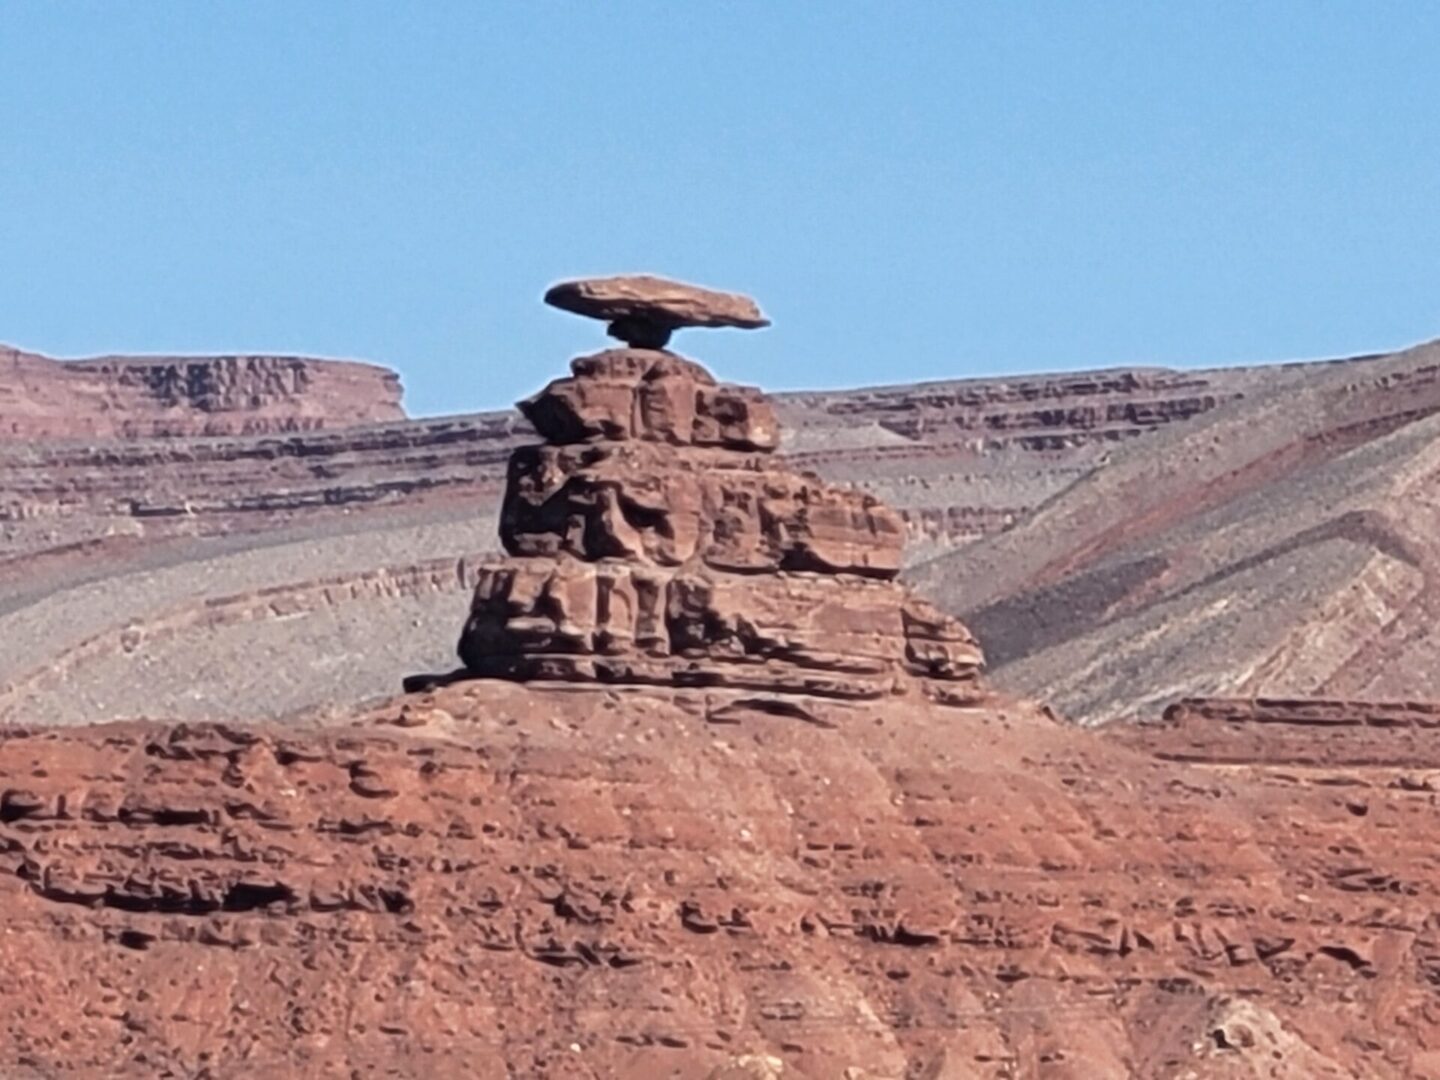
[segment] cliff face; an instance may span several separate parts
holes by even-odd
[[[404,418],[397,375],[369,364],[282,356],[155,357],[111,357],[65,362],[0,346],[0,439],[207,436],[307,431]]]
[[[509,453],[535,436],[528,422],[513,410],[373,426],[250,436],[81,441],[64,444],[0,439],[0,556],[16,556],[142,527],[150,534],[262,532],[300,520],[397,505],[445,503],[497,510]],[[1203,414],[1218,403],[1239,398],[1251,383],[1275,376],[1271,369],[1183,373],[1151,371],[1103,372],[775,396],[774,408],[786,431],[779,453],[792,466],[866,490],[896,507],[908,527],[912,559],[1001,530],[1090,471],[1108,449]],[[262,414],[216,413],[215,424],[265,423]]]

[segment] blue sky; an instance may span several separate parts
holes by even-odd
[[[0,6],[0,340],[51,353],[272,350],[374,359],[402,371],[412,412],[433,413],[506,405],[605,340],[600,326],[541,306],[544,287],[565,276],[644,269],[753,293],[776,323],[766,332],[688,331],[674,345],[732,379],[779,387],[832,386],[1122,364],[1202,365],[1329,355],[1394,347],[1440,335],[1440,7],[1416,3],[1106,3],[736,2],[100,3],[18,1]]]

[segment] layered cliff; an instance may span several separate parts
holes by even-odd
[[[24,695],[45,717],[127,716],[144,704],[115,688],[165,671],[160,699],[184,715],[241,716],[247,707],[283,713],[306,703],[247,679],[248,656],[324,655],[346,676],[324,692],[364,697],[388,685],[363,659],[357,642],[388,651],[399,668],[434,662],[426,650],[406,651],[412,622],[440,625],[453,616],[454,592],[431,592],[413,602],[378,601],[365,591],[287,617],[212,625],[188,639],[154,640],[150,652],[96,659],[90,641],[117,641],[129,628],[181,618],[193,604],[221,604],[266,588],[299,589],[340,576],[408,573],[444,556],[456,559],[497,546],[496,529],[511,452],[537,439],[529,420],[511,411],[276,435],[0,442],[0,636],[24,646],[0,651],[0,684],[30,685],[48,658],[67,665],[71,678],[44,700]],[[874,495],[899,513],[907,532],[906,560],[910,565],[1012,527],[1087,477],[1145,460],[1150,448],[1221,413],[1247,417],[1253,405],[1302,393],[1315,382],[1343,380],[1361,404],[1404,397],[1393,376],[1373,395],[1365,376],[1403,363],[1389,359],[1189,372],[1144,369],[969,380],[915,386],[779,395],[771,399],[781,433],[777,461]],[[1026,585],[978,554],[925,573],[924,589],[961,611],[988,606],[993,581],[1024,594]],[[1104,677],[1092,682],[1163,706],[1170,683],[1161,664],[1139,681]],[[979,615],[998,651],[1000,679],[1024,687],[1022,668],[1010,665],[1013,634],[987,611]],[[1191,482],[1181,473],[1110,503],[1119,521],[1133,504],[1173,489],[1183,504]],[[1102,611],[1071,624],[1039,604],[1036,616],[1067,635],[1107,625]],[[1090,709],[1065,690],[1066,670],[1049,671],[1063,708],[1083,719]],[[191,698],[189,647],[206,655],[204,694]],[[1243,418],[1229,439],[1232,453],[1250,443]],[[1210,692],[1221,687],[1192,683],[1188,692]],[[1087,486],[1097,506],[1110,496]],[[305,692],[306,680],[286,680],[286,686]],[[971,571],[991,565],[982,582]]]
[[[1121,372],[967,381],[921,387],[777,395],[774,407],[787,432],[781,451],[791,464],[870,491],[897,507],[922,550],[938,550],[1003,528],[1086,473],[1109,446],[1179,422],[1239,394],[1258,374],[1239,370],[1216,372]],[[391,503],[445,488],[445,498],[498,501],[508,454],[532,436],[528,422],[516,412],[495,412],[366,427],[235,437],[46,442],[0,440],[0,521],[10,521],[5,554],[72,542],[144,519],[151,529],[170,529],[166,517],[185,516],[189,531],[263,531],[306,511]]]
[[[1044,693],[1068,715],[1088,723],[1153,715],[1178,698],[1196,696],[1319,696],[1357,699],[1440,697],[1435,598],[1440,577],[1436,506],[1440,496],[1440,346],[1428,344],[1383,358],[1304,370],[1302,378],[1267,386],[1121,452],[1006,531],[913,569],[912,577],[924,591],[971,622],[989,645],[997,680],[1018,692]]]
[[[288,356],[136,357],[117,356],[63,362],[0,345],[0,440],[73,439],[233,435],[307,431],[404,418],[399,380],[394,373],[374,365]]]

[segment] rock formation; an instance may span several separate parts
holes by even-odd
[[[610,321],[609,334],[637,348],[664,348],[672,331],[684,327],[731,327],[753,329],[770,325],[753,300],[745,296],[721,292],[648,275],[629,275],[564,282],[552,287],[545,296],[546,302],[569,312]]]
[[[956,711],[900,699],[781,710],[740,692],[602,686],[540,687],[477,679],[384,705],[337,728],[126,723],[63,729],[0,728],[0,965],[0,1073],[6,1076],[637,1077],[720,1080],[737,1059],[779,1060],[785,1080],[872,1078],[1311,1080],[1316,1077],[1425,1077],[1440,1068],[1440,917],[1433,747],[1420,775],[1412,758],[1316,769],[1175,761],[1175,737],[1147,726],[1107,735],[1053,723],[1017,702]]]
[[[499,532],[510,558],[482,571],[458,651],[469,673],[485,676],[743,688],[851,699],[874,698],[918,686],[936,700],[963,701],[969,698],[983,658],[968,631],[897,583],[905,528],[898,514],[871,496],[788,471],[775,461],[779,426],[770,403],[755,389],[721,385],[700,365],[663,350],[629,347],[578,358],[571,372],[520,406],[545,443],[519,448],[511,457]],[[756,310],[752,302],[729,296],[728,307],[690,309],[668,299],[689,289],[645,278],[664,301],[599,303],[585,312],[647,324],[729,318],[728,309]]]
[[[405,418],[398,375],[371,364],[271,355],[112,357],[63,362],[0,345],[0,440],[59,438],[248,435],[309,431]]]
[[[900,522],[875,500],[780,468],[768,403],[662,350],[628,348],[588,359],[525,406],[545,442],[513,454],[502,517],[508,560],[481,568],[462,648],[475,676],[353,712],[258,726],[137,721],[54,729],[36,725],[21,702],[0,732],[0,1076],[586,1077],[1088,1080],[1093,1077],[1297,1080],[1440,1075],[1440,881],[1435,858],[1439,709],[1414,702],[1189,700],[1160,722],[1104,733],[1058,723],[1035,705],[975,692],[979,654],[962,627],[919,604],[895,581]],[[469,563],[416,577],[333,578],[304,590],[258,590],[128,631],[119,645],[146,661],[152,634],[190,642],[209,619],[246,627],[348,594],[443,590]],[[315,650],[245,652],[252,680],[339,682]],[[71,622],[126,596],[113,589],[62,611]],[[370,627],[364,662],[391,669]],[[129,584],[159,594],[156,575]]]
[[[1283,774],[1343,772],[1350,776],[1380,777],[1410,791],[1440,791],[1440,702],[1307,698],[1184,698],[1167,707],[1161,721],[1135,725],[1131,733],[1116,725],[1115,738],[1129,742],[1162,759],[1218,768],[1241,766]]]

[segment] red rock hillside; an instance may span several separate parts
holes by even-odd
[[[510,555],[481,569],[455,672],[411,679],[414,692],[338,722],[250,726],[123,722],[94,727],[0,729],[0,1072],[7,1076],[668,1077],[714,1080],[1409,1077],[1440,1075],[1440,877],[1437,872],[1435,708],[1343,702],[1190,701],[1164,721],[1107,734],[1073,727],[987,688],[970,634],[897,584],[899,525],[882,503],[776,465],[769,403],[660,348],[635,346],[587,358],[525,406],[546,441],[514,454],[501,528]],[[639,340],[656,340],[642,312],[621,328]]]

